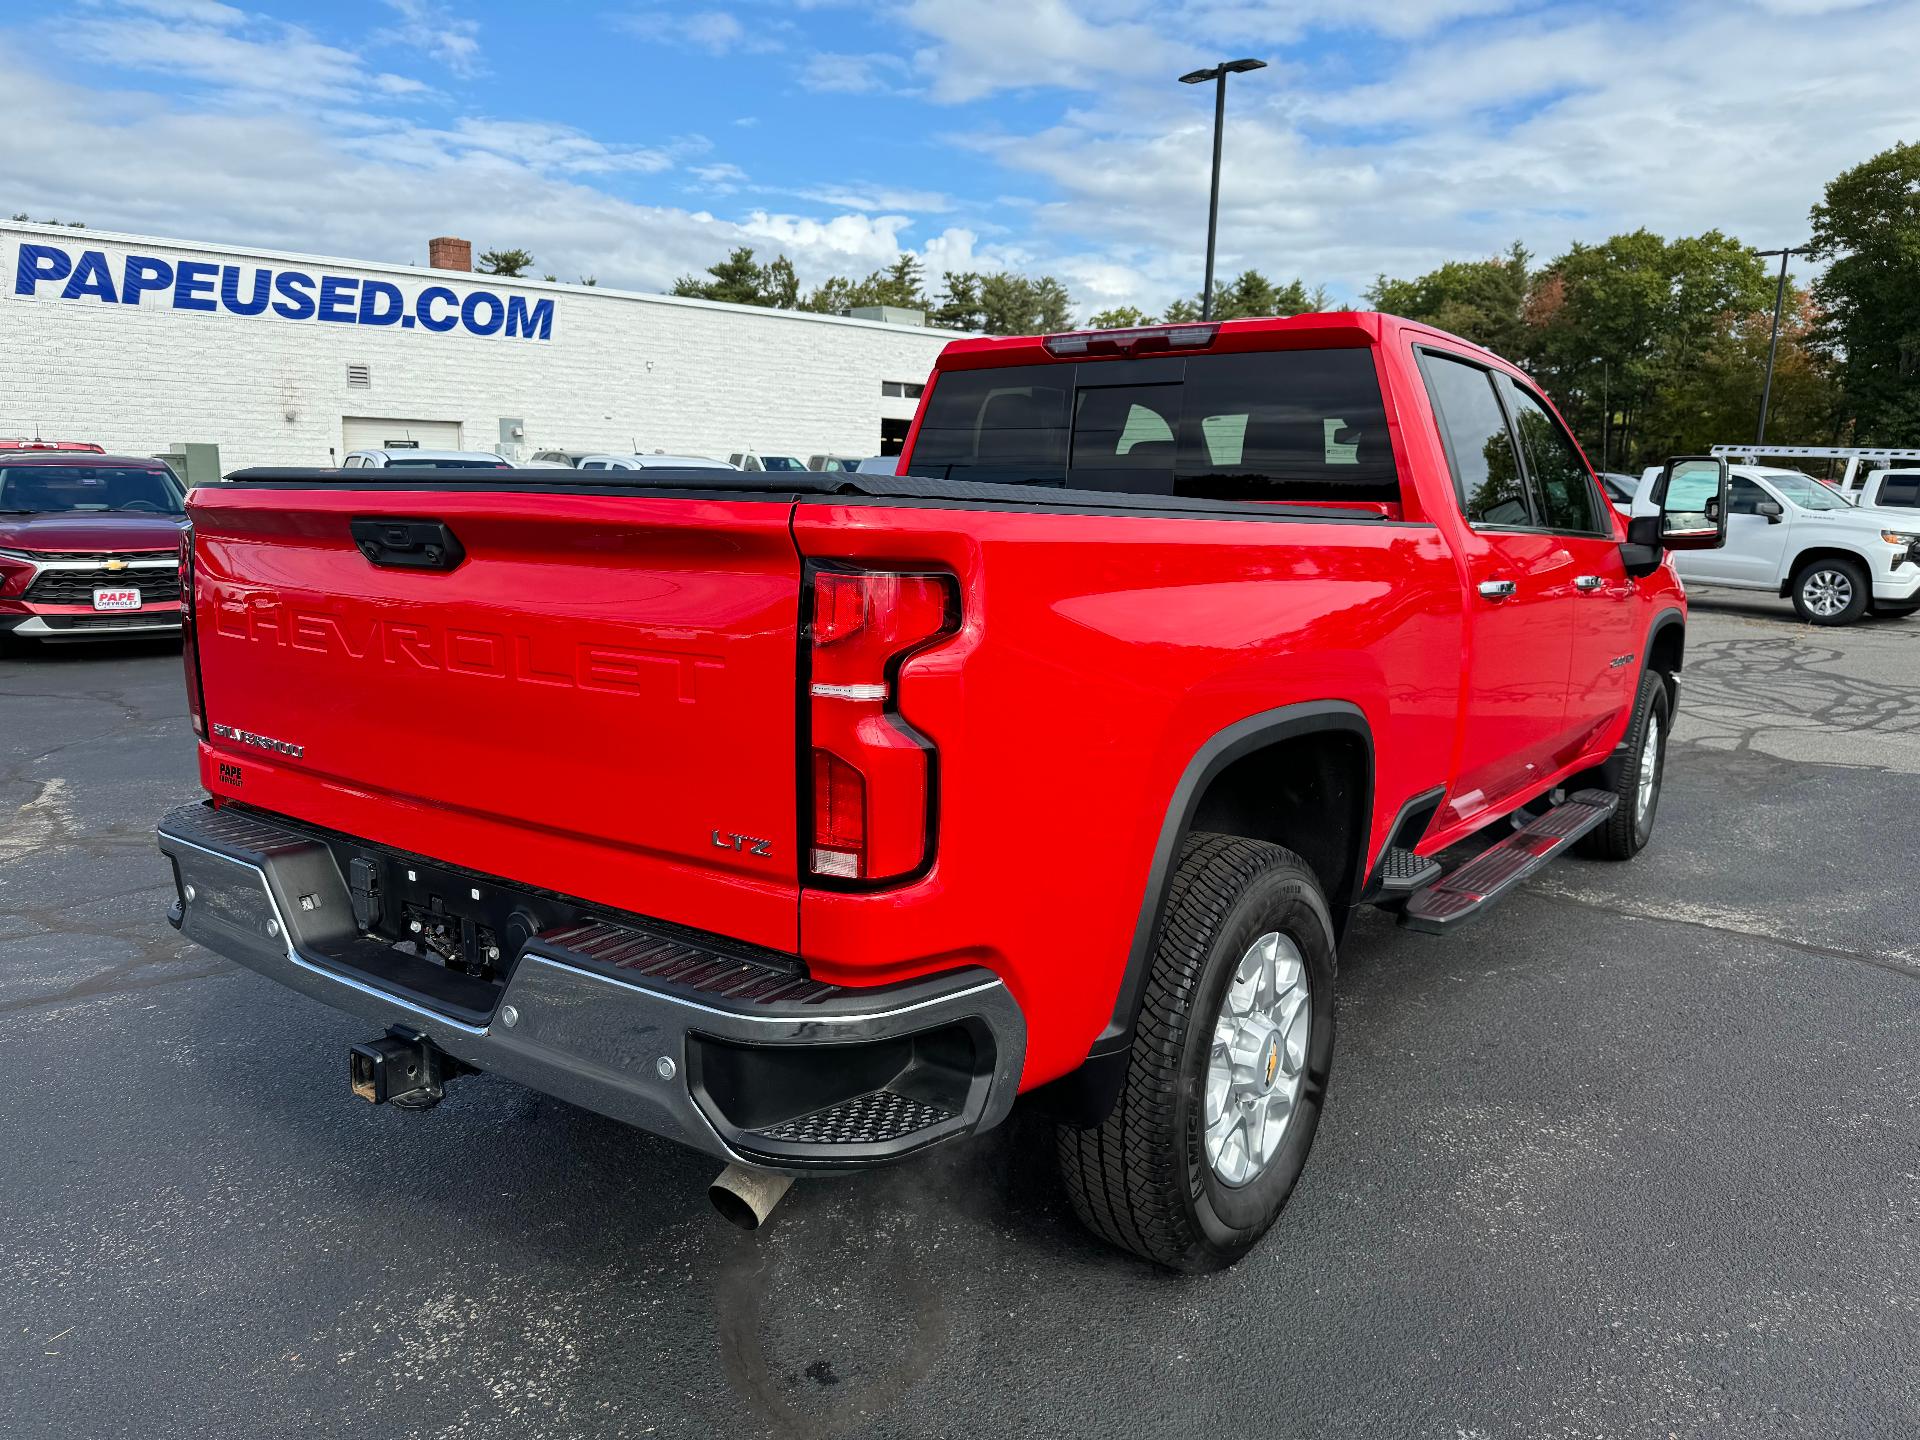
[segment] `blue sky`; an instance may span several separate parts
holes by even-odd
[[[792,256],[807,280],[874,269],[905,249],[942,268],[1014,268],[1060,274],[1085,312],[1122,301],[1153,308],[1199,285],[1211,95],[1176,75],[1229,55],[1262,55],[1272,68],[1233,82],[1222,220],[1222,269],[1251,265],[1353,298],[1375,273],[1407,274],[1523,240],[1540,255],[1641,224],[1672,234],[1718,226],[1760,246],[1800,241],[1824,180],[1896,140],[1920,138],[1909,78],[1920,71],[1920,4],[1913,0],[1722,0],[1718,3],[1543,4],[1517,0],[901,0],[517,5],[464,0],[228,4],[218,0],[12,1],[0,21],[0,207],[120,229],[381,259],[421,260],[430,234],[533,249],[540,271],[651,290],[743,243]]]

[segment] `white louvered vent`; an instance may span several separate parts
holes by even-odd
[[[348,388],[371,389],[371,370],[370,365],[359,363],[349,363],[346,368]]]

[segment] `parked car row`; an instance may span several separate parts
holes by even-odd
[[[562,448],[537,451],[528,463],[534,466],[560,465],[580,469],[709,468],[723,466],[750,473],[856,472],[879,458],[886,460],[886,472],[891,473],[895,460],[891,457],[872,457],[834,452],[814,453],[803,462],[796,456],[763,453],[749,450],[731,452],[724,462],[702,456],[676,455],[659,452],[635,452],[620,457],[602,451],[579,448]],[[619,465],[604,463],[619,458]]]

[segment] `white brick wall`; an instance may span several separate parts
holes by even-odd
[[[252,465],[328,465],[343,456],[343,415],[461,422],[463,448],[493,449],[502,417],[525,418],[525,456],[542,447],[642,448],[719,456],[747,447],[770,453],[878,454],[882,417],[910,418],[916,402],[881,397],[883,380],[923,381],[949,333],[624,292],[285,254],[9,222],[0,224],[0,433],[92,440],[115,452],[148,454],[182,440],[218,443],[223,470]],[[257,268],[388,280],[411,299],[428,284],[555,301],[551,340],[379,327],[173,309],[169,292],[152,291],[133,306],[86,297],[60,298],[64,282],[41,281],[32,296],[19,293],[18,267],[22,242],[104,252],[117,285],[127,254],[238,265],[245,295]],[[371,366],[372,388],[348,389],[348,363]]]

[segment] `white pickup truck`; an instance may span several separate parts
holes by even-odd
[[[1674,570],[1689,584],[1762,591],[1790,598],[1803,621],[1825,626],[1850,624],[1868,612],[1893,618],[1920,611],[1920,508],[1874,508],[1797,471],[1736,463],[1730,469],[1728,537],[1723,549],[1674,554]],[[1868,483],[1900,472],[1876,472]]]
[[[1920,519],[1920,469],[1883,469],[1872,471],[1856,490],[1844,491],[1862,507],[1916,512],[1916,519]]]

